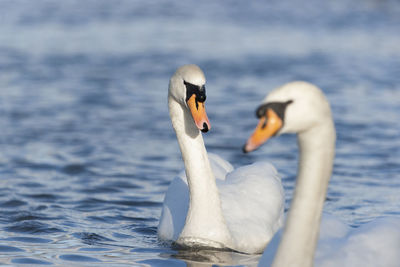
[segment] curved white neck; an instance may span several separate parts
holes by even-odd
[[[313,266],[314,254],[318,239],[320,220],[327,189],[332,170],[333,164],[335,145],[335,138],[336,140],[334,125],[332,120],[328,120],[323,124],[309,130],[298,134],[298,142],[300,151],[299,168],[295,190],[282,238],[273,262],[273,267],[281,267],[294,266],[298,267]]]
[[[169,95],[169,107],[170,115],[177,137],[185,167],[190,196],[190,202],[185,225],[177,241],[178,244],[182,244],[195,243],[199,244],[223,247],[231,247],[232,242],[230,234],[225,222],[222,212],[220,199],[214,175],[213,174],[203,140],[202,135],[195,125],[191,116],[187,108],[182,106]]]

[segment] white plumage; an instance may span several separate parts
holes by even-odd
[[[189,102],[192,95],[187,95],[194,90],[203,88],[205,81],[204,73],[195,65],[185,65],[177,70],[171,79],[169,89],[169,106],[172,123],[175,130],[185,166],[185,170],[174,179],[169,187],[165,197],[158,230],[159,239],[174,241],[183,246],[193,246],[223,248],[227,248],[246,253],[261,253],[274,234],[282,224],[283,220],[284,196],[280,178],[272,165],[265,162],[260,162],[233,170],[231,164],[216,155],[207,154],[200,131],[208,130],[210,126],[205,114],[197,114],[202,108],[196,110],[195,105]],[[198,101],[195,95],[196,107],[202,104]]]
[[[400,218],[390,217],[385,217],[379,218],[355,228],[349,226],[332,215],[324,213],[322,217],[319,239],[315,254],[314,266],[335,267],[374,267],[379,266],[392,267],[396,267],[400,266]],[[260,259],[259,266],[270,266],[272,262],[278,246],[283,231],[279,231],[270,243]]]
[[[274,90],[265,97],[260,110],[260,122],[267,121],[264,127],[259,126],[244,147],[250,151],[259,146],[274,134],[297,133],[300,156],[296,186],[285,224],[285,229],[276,234],[266,249],[260,261],[259,266],[294,267],[317,266],[330,267],[338,266],[343,267],[371,267],[375,266],[396,267],[400,266],[400,218],[380,218],[356,228],[350,227],[331,215],[324,214],[320,220],[327,187],[331,175],[334,155],[335,141],[335,132],[329,104],[321,90],[311,84],[303,82],[292,82]],[[283,122],[271,131],[267,131],[274,124],[273,120]]]
[[[269,162],[258,162],[251,165],[241,167],[234,170],[231,164],[215,154],[208,153],[212,169],[217,179],[217,184],[221,200],[223,214],[233,239],[236,245],[233,249],[241,252],[250,253],[261,253],[276,231],[282,226],[283,220],[284,196],[280,178],[275,168]],[[189,193],[186,178],[185,171],[182,171],[171,183],[165,196],[163,205],[162,214],[158,228],[158,234],[161,239],[176,241],[184,225],[189,204]]]

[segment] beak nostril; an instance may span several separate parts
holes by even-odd
[[[203,125],[203,129],[200,131],[204,132],[208,132],[209,129],[207,123],[204,122]]]

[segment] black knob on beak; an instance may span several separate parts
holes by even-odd
[[[201,131],[205,133],[209,131],[208,125],[204,122],[203,125],[203,129]]]

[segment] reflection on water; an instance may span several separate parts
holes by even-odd
[[[0,3],[0,178],[0,263],[12,265],[27,264],[128,266],[132,265],[172,266],[238,265],[255,265],[259,257],[231,252],[211,251],[179,251],[157,240],[156,230],[164,193],[170,181],[183,167],[174,133],[168,116],[166,98],[169,77],[180,64],[195,63],[201,66],[207,77],[207,110],[213,128],[204,138],[209,151],[220,155],[237,167],[263,159],[271,160],[282,175],[289,202],[296,171],[297,148],[294,136],[284,136],[273,140],[253,154],[243,155],[240,149],[256,123],[254,110],[266,93],[273,88],[288,81],[302,79],[316,84],[323,89],[331,103],[337,130],[337,155],[325,209],[355,227],[382,215],[400,216],[400,134],[399,130],[400,68],[400,4],[394,1],[337,1],[333,3],[289,1],[273,1],[267,5],[256,3],[181,2],[177,1],[146,3],[135,1],[66,1],[58,3],[43,0],[22,2],[4,1]]]
[[[174,258],[182,260],[186,262],[187,266],[191,266],[195,267],[200,266],[211,266],[214,264],[225,266],[239,265],[252,266],[256,266],[260,258],[260,255],[249,255],[231,252],[225,251],[206,250],[202,249],[203,250],[197,250],[192,251],[184,250],[178,251],[178,253],[171,256]]]

